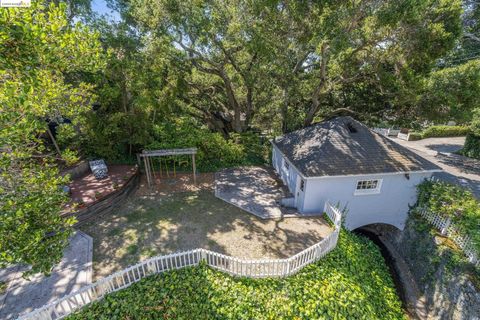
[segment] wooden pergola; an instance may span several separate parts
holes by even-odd
[[[154,170],[152,170],[153,166],[152,162],[152,158],[157,157],[175,156],[184,155],[191,155],[193,172],[193,179],[196,184],[196,173],[195,156],[197,152],[197,148],[185,148],[181,149],[171,149],[149,150],[145,150],[141,153],[137,155],[140,163],[142,157],[143,159],[148,186],[151,187],[153,179],[152,178],[152,172],[154,175]]]

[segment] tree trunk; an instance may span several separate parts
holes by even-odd
[[[251,85],[247,86],[246,105],[246,114],[244,126],[246,128],[248,128],[253,117],[255,113],[254,111],[253,100],[253,89]]]
[[[315,89],[312,95],[312,102],[304,121],[304,126],[308,126],[312,124],[313,120],[319,109],[320,105],[320,100],[322,92],[325,87],[326,83],[326,72],[327,56],[327,52],[328,46],[325,44],[323,44],[321,50],[321,55],[322,59],[321,60],[320,77],[320,81],[318,85]]]
[[[234,112],[234,128],[235,132],[240,133],[242,132],[241,115],[241,109],[235,96],[235,94],[232,83],[228,76],[223,69],[222,71],[221,69],[220,75],[224,83],[226,91],[229,104],[233,110]]]
[[[288,90],[287,86],[285,85],[283,89],[283,103],[280,109],[281,121],[281,127],[282,133],[287,133],[288,129],[288,123],[287,125],[289,99]]]
[[[128,112],[128,95],[126,87],[125,78],[123,78],[121,84],[121,103],[125,114],[129,113]]]

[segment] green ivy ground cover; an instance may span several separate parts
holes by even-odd
[[[67,319],[256,319],[406,319],[386,265],[377,247],[370,241],[346,231],[342,231],[338,247],[320,261],[305,268],[297,275],[281,279],[258,279],[236,278],[214,270],[205,265],[173,271],[144,279],[128,288],[110,295],[72,315]]]
[[[425,181],[418,186],[419,191],[418,204],[444,217],[450,217],[458,228],[465,234],[470,236],[477,252],[480,252],[480,203],[470,191],[464,188],[444,182]]]

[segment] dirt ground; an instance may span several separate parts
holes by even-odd
[[[92,236],[94,247],[93,266],[95,279],[105,276],[151,256],[196,248],[204,248],[230,255],[247,258],[281,258],[290,256],[321,240],[330,233],[331,229],[322,217],[288,218],[263,220],[215,197],[213,193],[213,174],[202,174],[197,177],[198,186],[191,186],[186,176],[178,175],[179,183],[165,179],[152,190],[148,189],[143,182],[135,195],[118,210],[102,219],[81,227],[82,231]]]

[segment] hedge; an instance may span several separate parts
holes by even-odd
[[[128,288],[106,296],[105,298],[88,306],[67,318],[71,320],[76,319],[406,319],[387,267],[378,248],[369,240],[346,231],[342,231],[338,247],[317,263],[305,267],[299,274],[285,278],[258,279],[236,278],[212,269],[205,265],[177,270],[146,278]]]
[[[410,132],[408,136],[408,140],[411,141],[415,141],[423,139],[423,137],[422,133],[418,132]]]
[[[470,128],[465,126],[432,126],[425,129],[422,133],[422,138],[439,137],[450,137],[463,136],[467,135],[470,131]]]
[[[468,157],[473,158],[480,159],[480,136],[474,135],[473,133],[469,133],[466,138],[464,146],[462,150],[461,149],[461,154],[462,154]]]

